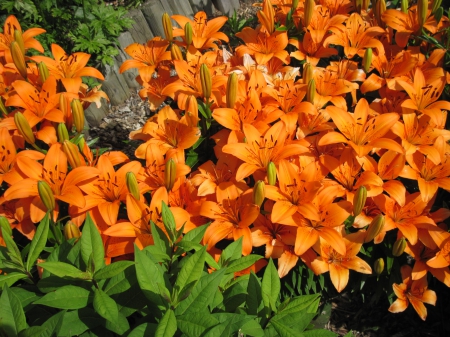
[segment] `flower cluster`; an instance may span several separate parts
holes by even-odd
[[[450,216],[450,211],[435,202],[439,189],[450,190],[450,132],[445,127],[450,103],[441,99],[445,85],[450,83],[449,73],[444,70],[449,23],[438,3],[422,0],[408,9],[403,0],[401,10],[387,8],[384,0],[375,0],[370,10],[366,1],[334,0],[263,0],[256,29],[247,27],[235,35],[244,42],[233,50],[225,48],[228,36],[219,31],[226,21],[225,17],[208,19],[204,12],[197,13],[193,20],[177,15],[171,16],[180,28],[172,28],[171,17],[163,15],[165,38],[157,37],[144,44],[133,44],[125,49],[132,58],[122,63],[121,72],[137,67],[142,99],[147,99],[154,112],[164,102],[172,102],[155,113],[142,128],[132,133],[129,138],[143,141],[134,154],[143,161],[130,161],[124,154],[112,152],[96,157],[79,137],[59,136],[62,123],[71,133],[73,125],[80,132],[79,102],[92,102],[102,96],[101,91],[84,91],[80,76],[102,76],[86,66],[88,55],[81,53],[67,55],[57,46],[53,45],[54,60],[40,56],[26,58],[19,47],[39,49],[33,37],[38,31],[21,33],[20,26],[10,17],[0,38],[0,85],[4,117],[0,124],[2,152],[1,178],[9,186],[0,202],[0,212],[16,228],[29,237],[33,235],[34,225],[50,208],[57,222],[60,204],[68,205],[67,212],[74,223],[80,227],[88,211],[102,234],[108,259],[123,258],[132,253],[134,244],[143,247],[153,244],[152,225],[165,231],[162,222],[162,202],[170,206],[175,218],[177,230],[185,232],[211,221],[202,240],[215,258],[221,255],[216,243],[243,238],[243,255],[249,255],[255,247],[265,246],[265,255],[277,260],[279,277],[284,277],[300,260],[316,274],[328,272],[335,287],[340,293],[349,283],[350,270],[371,275],[371,266],[358,255],[364,244],[392,246],[392,256],[399,256],[405,252],[415,258],[414,267],[402,267],[403,284],[393,286],[398,299],[389,309],[394,312],[404,311],[411,301],[421,318],[427,317],[423,302],[434,304],[437,296],[426,287],[428,272],[450,287],[450,236],[443,221]],[[49,147],[46,156],[37,144],[37,139]],[[40,151],[24,150],[27,143]]]

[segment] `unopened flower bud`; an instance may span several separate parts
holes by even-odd
[[[80,154],[77,146],[68,140],[64,140],[62,144],[62,148],[64,153],[65,153],[70,166],[73,168],[76,168],[82,166],[80,156]]]
[[[184,27],[185,39],[188,49],[189,47],[192,43],[193,39],[193,30],[192,26],[188,21]]]
[[[78,147],[81,153],[82,151],[83,153],[84,148],[86,144],[86,142],[84,138],[85,137],[81,137],[78,143]]]
[[[401,0],[401,11],[406,14],[408,13],[409,1],[410,0]]]
[[[42,181],[38,181],[38,192],[41,199],[43,203],[47,209],[50,212],[54,210],[56,205],[54,196],[53,192],[50,187],[46,181],[40,180]]]
[[[434,17],[437,23],[439,24],[440,20],[441,21],[444,11],[443,7],[439,7],[434,13]]]
[[[393,256],[398,257],[403,254],[404,251],[406,247],[406,242],[405,238],[400,238],[393,244],[392,251]]]
[[[275,164],[272,161],[268,163],[267,170],[267,177],[269,185],[274,186],[276,183],[277,179],[277,175],[276,168]]]
[[[229,75],[227,83],[226,94],[226,98],[227,108],[234,108],[235,103],[237,98],[238,84],[238,78],[237,74],[233,72]]]
[[[211,97],[212,81],[211,75],[208,67],[206,64],[202,64],[200,68],[200,76],[203,95],[207,100]]]
[[[256,182],[254,187],[253,190],[253,204],[257,205],[260,208],[265,198],[265,185],[264,181],[260,180]]]
[[[313,77],[313,66],[309,63],[305,63],[303,67],[303,71],[302,75],[303,81],[304,84],[308,84]]]
[[[368,228],[366,234],[365,242],[369,242],[373,240],[378,234],[380,234],[385,224],[385,219],[384,215],[380,214],[373,219]]]
[[[14,41],[17,42],[20,48],[23,55],[25,55],[25,49],[23,37],[22,32],[16,29],[14,31]]]
[[[3,232],[7,235],[12,236],[12,231],[11,226],[9,222],[6,217],[2,216],[0,216],[0,231],[3,230]]]
[[[171,158],[166,162],[165,167],[165,172],[164,170],[165,179],[165,186],[168,192],[169,191],[173,188],[175,182],[176,174],[176,165],[175,161]]]
[[[305,0],[304,7],[304,17],[303,24],[305,28],[308,27],[310,23],[314,12],[315,2],[314,0]]]
[[[432,8],[431,13],[433,14],[441,7],[442,1],[443,0],[433,0],[432,4]]]
[[[21,49],[19,45],[16,41],[12,41],[10,47],[12,57],[13,61],[18,71],[23,78],[27,78],[27,68],[25,60],[25,56]]]
[[[292,9],[294,9],[294,10],[298,7],[299,1],[300,0],[292,0]]]
[[[374,263],[374,271],[377,276],[381,275],[384,269],[385,263],[383,259],[384,258],[378,258]]]
[[[81,103],[79,99],[73,99],[71,103],[71,106],[73,118],[73,122],[75,126],[77,132],[80,133],[83,131],[84,125],[84,110]]]
[[[5,117],[8,115],[8,111],[3,102],[3,100],[1,96],[0,99],[0,111],[4,118]]]
[[[64,227],[64,236],[66,240],[71,240],[69,239],[75,238],[78,240],[79,237],[80,239],[81,233],[78,226],[73,223],[73,222],[69,220]]]
[[[376,3],[376,5],[374,9],[374,14],[379,27],[385,28],[385,24],[383,20],[382,19],[382,15],[386,10],[386,4],[385,0],[377,0]]]
[[[198,114],[198,103],[196,97],[192,95],[189,95],[186,102],[186,107],[185,114],[188,125],[192,127],[196,127],[198,124],[199,119]]]
[[[268,18],[264,12],[264,11],[261,10],[257,12],[257,15],[258,19],[262,26],[264,26],[269,34],[271,34],[274,30],[274,24],[273,20],[270,20],[270,18]]]
[[[172,61],[177,60],[183,60],[183,55],[180,48],[176,44],[172,44],[170,48],[171,55]]]
[[[126,185],[130,194],[137,200],[141,199],[140,198],[140,194],[138,182],[134,173],[132,172],[127,172],[126,177]]]
[[[362,66],[365,73],[368,73],[370,69],[372,62],[372,48],[367,48],[364,54],[363,60],[362,62]]]
[[[162,17],[162,23],[166,39],[170,42],[172,42],[173,38],[173,29],[171,19],[168,13],[164,13]]]
[[[44,273],[44,268],[39,265],[41,263],[46,262],[46,260],[44,259],[39,259],[39,257],[36,261],[36,267],[38,274],[39,279],[42,279],[43,271]]]
[[[417,3],[417,7],[418,21],[420,29],[421,30],[426,21],[428,12],[428,0],[418,0]]]
[[[40,62],[38,65],[38,70],[39,78],[41,82],[42,83],[43,83],[48,79],[49,75],[49,71],[47,66],[44,62]]]
[[[314,102],[316,91],[316,86],[315,81],[316,80],[312,79],[308,82],[307,90],[307,94],[306,99],[307,97],[307,102],[314,104]]]
[[[14,116],[14,121],[19,132],[23,137],[27,143],[32,144],[36,143],[35,142],[35,138],[29,123],[27,119],[25,117],[21,112],[17,112]]]
[[[360,186],[356,191],[353,198],[353,214],[354,216],[358,216],[361,212],[365,205],[367,197],[367,190],[365,186]]]
[[[67,128],[65,124],[66,123],[59,123],[57,127],[57,129],[58,141],[61,143],[65,141],[65,140],[69,140],[69,136]]]

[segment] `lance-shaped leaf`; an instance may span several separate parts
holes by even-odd
[[[45,247],[47,241],[49,226],[49,214],[47,213],[42,221],[41,221],[31,242],[30,251],[29,249],[28,258],[26,264],[26,270],[29,272],[42,251]]]
[[[14,337],[18,336],[21,331],[27,328],[26,318],[20,301],[17,297],[6,284],[3,287],[2,294],[0,298],[0,331],[4,334],[9,337]]]
[[[201,277],[205,262],[206,246],[203,247],[203,248],[196,252],[191,256],[188,259],[184,264],[179,274],[175,283],[174,289],[178,292],[178,296],[182,295],[193,287]]]
[[[166,311],[166,312],[160,321],[157,328],[154,336],[157,337],[170,337],[174,336],[174,335],[177,330],[177,323],[174,312],[174,311],[170,309]]]
[[[94,265],[97,270],[101,269],[104,264],[104,248],[102,239],[99,232],[88,213],[83,229],[81,239],[81,255],[84,262],[87,267],[90,257],[92,253]]]
[[[272,259],[270,259],[264,273],[261,286],[262,292],[262,297],[265,307],[266,307],[273,311],[276,311],[276,304],[281,287],[280,280],[277,270],[274,264]]]
[[[95,289],[95,293],[93,303],[94,308],[97,313],[104,318],[109,321],[114,322],[118,320],[119,311],[116,302],[104,292],[100,289]]]
[[[90,291],[80,287],[71,285],[67,285],[47,294],[37,301],[33,302],[35,304],[40,304],[55,308],[64,309],[80,309],[86,307],[88,303],[92,300],[92,294]]]
[[[84,272],[73,266],[69,264],[62,262],[44,262],[37,265],[41,267],[53,274],[59,277],[64,278],[68,277],[73,278],[87,280],[91,279],[91,274]]]

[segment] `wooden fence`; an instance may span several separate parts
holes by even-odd
[[[137,9],[130,10],[127,15],[134,20],[133,26],[121,34],[118,39],[119,45],[119,54],[115,59],[113,66],[106,66],[104,73],[105,79],[102,84],[102,88],[110,98],[110,105],[118,105],[122,103],[130,97],[132,90],[140,89],[140,85],[136,82],[137,70],[129,70],[120,75],[119,71],[120,66],[125,60],[131,58],[123,51],[127,46],[133,43],[144,43],[156,36],[164,36],[161,17],[165,11],[170,15],[177,14],[193,18],[194,14],[200,11],[205,11],[208,15],[212,15],[215,9],[219,10],[225,15],[232,16],[235,10],[239,10],[239,0],[149,0]],[[91,104],[85,113],[87,122],[91,126],[98,126],[103,118],[108,114],[109,110],[107,101],[102,100],[102,104],[101,108],[97,108],[95,104]]]

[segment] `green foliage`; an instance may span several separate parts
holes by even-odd
[[[84,335],[168,336],[183,335],[188,337],[209,336],[335,336],[331,332],[323,330],[311,330],[311,321],[318,311],[319,295],[289,297],[282,301],[280,280],[274,263],[270,260],[262,278],[253,273],[235,278],[235,273],[246,269],[263,257],[258,255],[242,256],[242,238],[232,243],[225,248],[217,263],[200,243],[208,225],[201,226],[184,235],[181,230],[177,230],[170,208],[162,204],[162,215],[165,227],[164,231],[151,222],[154,244],[143,249],[135,248],[135,261],[120,261],[105,265],[103,241],[89,214],[83,226],[81,238],[77,241],[72,239],[52,244],[48,239],[53,230],[60,230],[47,214],[41,222],[26,254],[22,254],[7,232],[2,233],[8,246],[0,252],[0,266],[11,272],[0,277],[3,289],[0,298],[0,336],[61,336]],[[40,280],[37,276],[37,267],[45,269]],[[39,319],[31,318],[36,309],[39,313]],[[14,284],[23,277],[29,284],[22,283]],[[44,258],[45,262],[37,262],[38,258]]]
[[[41,27],[48,33],[37,36],[49,56],[50,47],[52,43],[58,44],[68,53],[79,51],[91,54],[90,66],[111,65],[118,53],[117,38],[122,31],[132,25],[133,21],[125,16],[127,12],[126,8],[106,6],[103,1],[99,2],[94,0],[77,0],[73,1],[65,0],[45,0],[41,1],[33,0],[4,0],[0,5],[0,9],[16,16],[25,30],[31,27]]]

